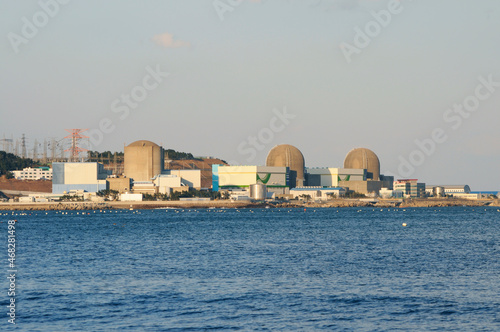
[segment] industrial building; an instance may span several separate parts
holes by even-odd
[[[342,187],[348,187],[350,191],[353,191],[364,194],[371,194],[378,195],[382,188],[393,189],[393,184],[394,178],[391,176],[385,176],[380,174],[380,162],[378,156],[371,150],[364,148],[355,148],[347,154],[344,160],[344,169],[362,169],[366,170],[366,180],[358,180],[352,179],[339,181],[338,185]]]
[[[425,197],[426,187],[425,183],[418,183],[418,179],[400,179],[394,182],[394,192],[402,194],[405,197],[418,198]]]
[[[161,174],[164,175],[171,175],[180,178],[181,182],[181,186],[185,186],[199,190],[201,190],[201,170],[189,169],[183,170],[163,170]]]
[[[294,146],[283,144],[271,149],[266,160],[266,166],[227,166],[213,165],[213,191],[241,188],[247,188],[253,184],[265,184],[270,192],[277,194],[291,194],[290,190],[296,188],[303,192],[311,189],[311,196],[322,197],[327,194],[324,190],[317,190],[323,188],[332,190],[341,187],[347,190],[361,193],[377,195],[382,188],[392,190],[394,178],[386,176],[380,174],[380,163],[378,157],[370,150],[362,148],[351,150],[347,155],[344,162],[344,168],[334,168],[330,167],[318,168],[305,168],[305,160],[302,153]]]
[[[359,181],[366,181],[367,174],[366,169],[356,169],[334,168],[327,167],[327,168],[306,168],[307,180],[307,186],[334,187],[338,187],[340,182]]]
[[[349,169],[366,169],[367,173],[366,175],[367,179],[375,181],[379,181],[380,177],[380,162],[378,156],[372,151],[368,149],[364,148],[355,148],[348,153],[345,158],[344,163],[344,168]]]
[[[188,191],[190,187],[199,190],[202,188],[201,183],[201,170],[164,170],[164,149],[152,141],[140,140],[130,144],[125,147],[124,160],[124,176],[132,180],[131,190],[135,193],[152,194],[160,193],[169,195],[171,193],[177,191]]]
[[[266,184],[268,192],[273,192],[277,194],[288,194],[290,186],[289,179],[289,167],[253,166],[229,166],[213,165],[213,191],[236,189],[247,189],[253,184]]]
[[[183,178],[177,175],[164,174],[160,174],[153,178],[153,182],[156,192],[163,194],[169,195],[173,192],[178,192],[189,191],[190,186],[183,183]],[[133,190],[136,191],[138,190]]]
[[[62,163],[56,162],[52,164],[53,169],[52,192],[54,194],[64,194],[74,190],[82,190],[88,192],[96,192],[107,189],[106,179],[111,172],[104,169],[103,165],[99,163],[84,163],[76,162]]]
[[[164,158],[163,149],[155,143],[145,140],[140,140],[135,142],[134,142],[125,147],[124,156],[124,175],[134,181],[151,181],[153,177],[163,172]]]
[[[127,177],[123,176],[119,176],[113,175],[115,176],[108,177],[107,180],[107,189],[119,192],[120,193],[125,193],[130,191],[131,189],[131,179]]]
[[[280,145],[276,146],[269,151],[266,161],[266,166],[275,167],[288,167],[289,169],[290,187],[301,187],[305,185],[305,160],[303,155],[300,150],[295,147],[291,145],[285,144]]]
[[[18,170],[12,171],[13,174],[16,180],[52,180],[53,174],[53,172],[51,168],[47,167],[39,167],[35,168],[27,167],[29,168],[25,168],[22,170]]]
[[[433,188],[438,187],[440,187],[444,189],[444,194],[446,195],[456,193],[463,193],[467,194],[471,192],[470,186],[466,185],[426,185],[425,189],[427,193],[431,193],[433,192]]]

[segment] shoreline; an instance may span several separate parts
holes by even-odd
[[[362,207],[383,208],[399,208],[452,207],[456,206],[477,207],[500,207],[500,200],[476,200],[454,199],[415,199],[406,201],[400,200],[372,200],[338,199],[325,202],[250,202],[224,201],[195,202],[191,201],[153,201],[131,202],[50,202],[28,203],[0,203],[0,211],[49,211],[72,210],[92,210],[115,209],[157,209],[166,208],[189,209],[230,208],[236,208],[240,209],[251,208],[336,208]]]

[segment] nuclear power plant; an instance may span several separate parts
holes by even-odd
[[[156,143],[146,140],[138,140],[124,147],[124,159],[123,174],[111,174],[110,170],[105,171],[100,163],[57,163],[54,168],[53,193],[65,193],[80,188],[85,191],[110,189],[123,193],[140,194],[164,194],[169,195],[175,192],[184,192],[192,189],[201,190],[225,191],[238,198],[256,196],[260,197],[265,193],[266,197],[296,198],[306,196],[317,198],[324,198],[332,195],[341,196],[348,192],[356,192],[362,194],[378,195],[381,190],[392,191],[394,179],[380,174],[380,160],[374,152],[365,148],[357,148],[348,152],[344,160],[343,168],[331,167],[320,167],[308,168],[303,154],[297,147],[287,144],[277,145],[270,150],[266,159],[265,166],[233,166],[217,162],[210,164],[210,184],[203,180],[202,169],[165,169],[166,162],[164,149]]]
[[[232,192],[237,196],[243,196],[248,195],[247,189],[255,185],[266,185],[268,196],[277,195],[283,197],[294,198],[308,195],[315,198],[326,197],[330,195],[340,196],[350,191],[365,194],[378,195],[382,189],[392,191],[394,178],[386,176],[380,174],[380,160],[374,152],[365,148],[357,148],[352,150],[346,155],[343,168],[327,167],[307,168],[303,153],[297,147],[287,144],[282,144],[274,147],[270,150],[266,159],[266,166],[227,166],[213,165],[213,190],[224,190]]]
[[[71,162],[53,159],[53,168],[44,171],[52,171],[52,194],[65,194],[77,191],[91,193],[106,190],[113,190],[126,195],[163,194],[168,196],[176,192],[202,191],[225,192],[235,199],[250,199],[275,198],[288,199],[308,197],[312,199],[321,199],[344,196],[351,193],[385,197],[411,197],[444,196],[462,197],[471,199],[477,196],[467,185],[457,186],[427,186],[416,179],[395,179],[380,173],[381,167],[380,159],[374,151],[366,148],[355,148],[348,151],[341,166],[335,165],[327,167],[309,167],[303,153],[299,148],[289,144],[276,145],[269,150],[264,165],[248,165],[244,166],[230,165],[217,158],[195,158],[191,155],[183,153],[193,159],[176,158],[177,151],[168,150],[174,158],[169,158],[163,147],[149,140],[139,140],[124,146],[124,152],[107,153],[104,161],[98,152],[88,152],[87,162],[78,162],[78,153],[85,150],[78,146],[78,139],[85,136],[80,134],[84,129],[67,130],[72,132],[72,155]],[[24,175],[31,179],[35,177],[34,169],[13,172],[20,180]],[[11,140],[4,139],[4,143]]]

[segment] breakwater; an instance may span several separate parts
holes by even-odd
[[[454,199],[423,199],[401,200],[397,201],[393,200],[373,200],[373,201],[349,199],[339,199],[331,201],[321,202],[246,202],[228,201],[224,200],[204,202],[186,201],[153,201],[131,202],[53,202],[27,203],[0,203],[0,210],[7,211],[19,211],[82,210],[125,209],[143,209],[176,208],[186,209],[201,208],[261,208],[265,207],[276,208],[306,208],[310,207],[319,208],[338,208],[361,207],[392,208],[421,207],[442,207],[465,206],[473,207],[490,206],[500,206],[500,200],[476,200]]]

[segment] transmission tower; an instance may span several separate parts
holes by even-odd
[[[36,161],[37,159],[38,161],[38,147],[39,143],[38,143],[37,139],[35,139],[33,149],[33,155],[32,159]]]
[[[4,138],[0,140],[2,143],[3,147],[3,151],[8,152],[6,153],[11,153],[11,147],[13,140],[14,139],[6,139],[4,134]]]
[[[45,165],[47,162],[47,147],[48,143],[46,138],[45,137],[43,144],[43,157],[42,161]]]
[[[14,154],[19,157],[19,139],[16,139]]]
[[[22,153],[21,157],[24,158],[26,158],[27,154],[26,156],[26,139],[25,134],[22,134],[21,143]]]
[[[70,139],[71,144],[69,149],[65,150],[66,151],[70,151],[70,161],[75,162],[79,161],[80,153],[86,151],[88,151],[89,150],[79,147],[78,145],[81,139],[86,138],[90,138],[87,136],[85,136],[80,133],[87,131],[89,129],[64,129],[67,131],[72,134],[65,137],[66,139]]]

